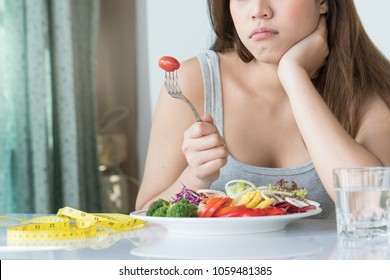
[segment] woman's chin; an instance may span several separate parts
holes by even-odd
[[[278,64],[280,60],[283,55],[278,52],[274,52],[263,51],[259,52],[252,52],[256,60],[256,61],[267,64]]]

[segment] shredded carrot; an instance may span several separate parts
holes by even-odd
[[[203,194],[207,197],[203,197],[203,195],[200,199],[200,203],[205,204],[206,204],[212,199],[218,197],[222,197],[226,196],[220,193],[212,193],[214,194],[209,193],[205,193]]]

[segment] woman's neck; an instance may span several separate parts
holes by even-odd
[[[265,97],[269,99],[277,101],[286,100],[288,97],[279,79],[278,72],[278,65],[274,64],[268,64],[258,61],[252,61],[242,66],[242,73],[246,78],[248,83],[253,90],[255,94]]]

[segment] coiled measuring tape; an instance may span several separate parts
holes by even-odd
[[[91,214],[69,207],[60,208],[56,216],[45,216],[33,218],[28,220],[16,218],[11,221],[9,217],[0,217],[4,221],[8,221],[8,223],[1,223],[2,226],[8,226],[15,223],[19,223],[20,225],[7,228],[7,239],[8,245],[25,245],[35,241],[37,245],[42,241],[48,242],[55,241],[57,242],[52,244],[62,244],[57,241],[65,240],[85,239],[95,237],[103,239],[113,233],[123,232],[132,229],[140,228],[146,224],[142,221],[123,214]],[[81,244],[86,245],[86,242],[76,242]]]

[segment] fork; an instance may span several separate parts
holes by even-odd
[[[177,70],[180,66],[179,62],[175,59],[171,57],[162,57],[159,62],[160,67],[165,70],[165,87],[168,93],[171,97],[179,99],[184,101],[188,104],[192,111],[195,117],[196,121],[200,122],[202,121],[196,109],[192,103],[184,96],[180,87],[178,79]]]

